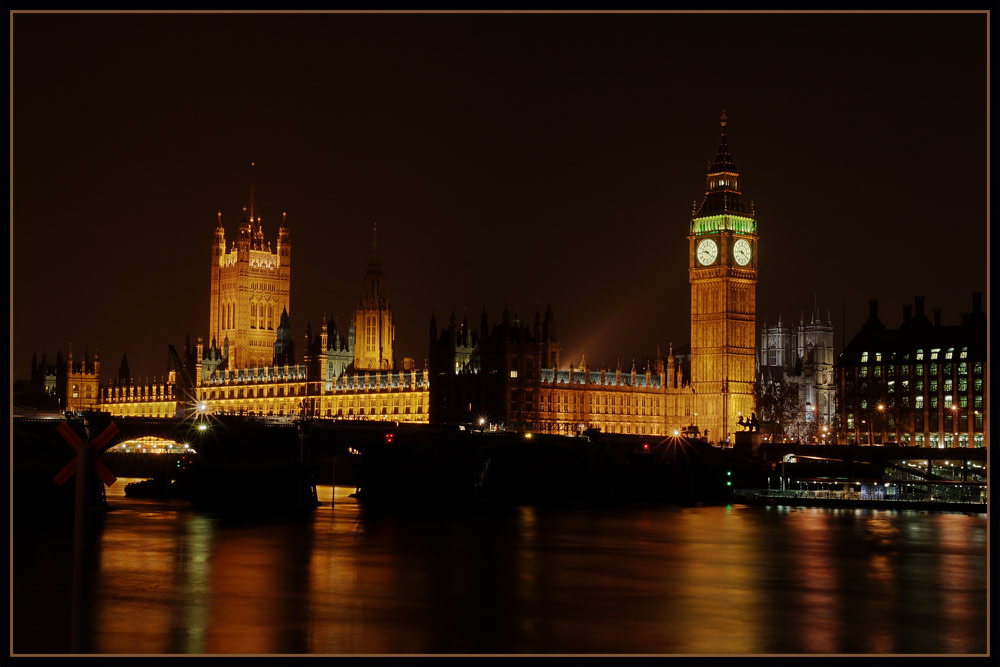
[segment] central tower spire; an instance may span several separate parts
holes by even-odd
[[[252,225],[255,219],[255,203],[254,180],[254,168],[255,164],[252,160],[250,167],[250,183],[249,206],[249,216]]]
[[[724,109],[720,119],[720,135],[719,146],[716,156],[709,164],[706,177],[706,192],[702,202],[696,213],[696,217],[731,214],[748,214],[739,187],[739,170],[729,150],[727,138],[727,116]]]

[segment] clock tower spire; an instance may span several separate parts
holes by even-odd
[[[708,439],[721,442],[733,436],[740,416],[747,417],[754,411],[755,329],[758,235],[754,213],[745,206],[739,184],[739,170],[729,151],[727,133],[728,119],[724,110],[720,120],[721,128],[719,148],[707,171],[705,196],[693,214],[689,229],[689,280],[691,287],[691,385],[695,395],[695,410],[699,427],[708,430]]]

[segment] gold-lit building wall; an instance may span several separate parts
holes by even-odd
[[[196,391],[198,401],[206,404],[210,413],[241,414],[264,416],[300,416],[307,403],[309,384],[305,365],[278,367],[257,367],[216,371],[201,382]]]
[[[692,294],[691,317],[691,383],[696,397],[695,408],[698,423],[702,430],[708,429],[710,440],[725,440],[737,430],[739,417],[748,418],[755,409],[753,391],[755,372],[755,299],[756,269],[738,269],[722,265],[706,269],[695,266],[696,244],[702,237],[691,236],[691,284]],[[718,236],[720,253],[731,252],[732,238],[725,234]],[[754,238],[751,248],[757,248]]]
[[[213,338],[221,349],[228,340],[229,368],[242,368],[264,366],[272,363],[277,329],[282,312],[290,308],[290,240],[284,213],[273,252],[270,243],[264,241],[260,218],[244,208],[237,239],[228,250],[220,211],[212,251],[210,318],[210,342]]]
[[[94,409],[99,400],[100,389],[99,376],[99,352],[95,351],[95,356],[93,362],[83,361],[74,365],[72,347],[70,343],[66,365],[66,394],[65,411],[77,412]]]
[[[370,369],[389,370],[393,368],[393,351],[395,332],[390,302],[385,291],[384,280],[378,254],[374,230],[370,261],[364,280],[363,293],[354,314],[355,339],[354,344],[354,368],[361,371]]]
[[[96,407],[97,410],[109,413],[113,416],[130,417],[173,418],[178,414],[178,401],[176,395],[176,387],[173,383],[138,386],[107,386],[102,388],[99,402]]]
[[[218,371],[209,376],[197,389],[198,400],[205,404],[209,413],[238,414],[258,416],[299,417],[427,423],[429,399],[426,375],[420,372],[345,374],[331,383],[310,379],[305,365],[279,367],[264,367]]]
[[[323,393],[315,398],[315,415],[322,418],[395,421],[411,423],[429,423],[429,389],[426,372],[412,370],[410,371],[344,374],[331,383],[325,383]]]
[[[175,371],[170,371],[167,376],[142,384],[132,382],[107,385],[100,388],[100,399],[95,409],[109,413],[113,416],[130,417],[170,418],[177,416],[179,403]]]
[[[566,435],[577,433],[580,428],[597,428],[606,433],[615,433],[665,436],[687,425],[691,420],[683,416],[691,412],[690,392],[682,390],[672,392],[656,387],[609,387],[573,385],[544,387],[539,394],[537,430],[541,432]]]
[[[620,371],[589,371],[585,369],[562,371],[542,369],[540,383],[512,383],[508,394],[508,414],[512,422],[539,432],[563,435],[577,434],[586,429],[598,429],[606,433],[666,436],[692,423],[693,402],[690,387],[671,387],[665,373],[624,373]]]
[[[356,310],[354,320],[355,326],[354,369],[387,369],[393,367],[393,356],[394,328],[391,311],[388,307],[381,308],[377,307],[372,308],[360,307]]]

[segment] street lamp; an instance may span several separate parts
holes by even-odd
[[[880,416],[880,425],[882,432],[880,435],[880,444],[884,444],[884,418],[883,416],[885,408],[884,404],[880,403],[876,406]]]
[[[953,423],[953,429],[954,433],[953,436],[952,447],[957,446],[958,434],[958,421],[959,417],[958,415],[959,407],[953,403],[951,407]]]
[[[815,407],[811,403],[807,401],[805,405],[806,415],[806,432],[807,434],[811,432],[810,424],[814,421],[814,414]],[[800,429],[800,442],[801,440],[801,427]]]

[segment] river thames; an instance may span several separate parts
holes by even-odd
[[[121,480],[108,491],[111,510],[99,522],[86,651],[109,654],[698,654],[984,654],[987,649],[987,517],[983,514],[729,506],[683,507],[660,505],[598,510],[518,507],[450,512],[420,508],[418,499],[406,512],[364,512],[343,487],[319,487],[321,506],[305,517],[234,522],[192,509],[182,502],[126,499]],[[68,652],[69,548],[64,524],[47,525],[16,525],[14,548],[14,654]]]

